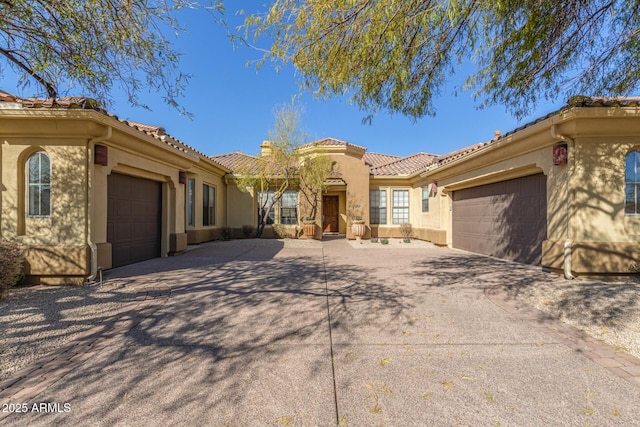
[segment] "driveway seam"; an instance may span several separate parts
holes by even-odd
[[[607,370],[616,376],[625,380],[640,388],[640,359],[630,354],[616,350],[613,346],[599,341],[577,328],[561,321],[561,320],[523,302],[516,300],[509,296],[504,286],[496,285],[484,287],[484,294],[490,301],[514,317],[531,323],[537,329],[557,340],[563,345],[568,347]]]
[[[145,319],[149,317],[159,308],[166,303],[171,294],[170,288],[165,285],[154,285],[142,290],[134,301],[124,307],[124,313],[102,325],[96,326],[81,334],[71,342],[62,347],[57,349],[18,371],[8,378],[0,382],[0,401],[8,401],[12,403],[29,404],[41,393],[71,372],[78,368],[97,353],[138,325]],[[11,412],[0,412],[0,421],[8,416]]]
[[[326,301],[327,314],[329,338],[331,364],[333,388],[336,421],[336,425],[340,425],[340,418],[338,404],[337,390],[334,355],[334,348],[332,334],[332,328],[331,309],[329,297],[327,274],[326,265],[326,260],[324,251],[324,247],[322,247],[322,262],[324,278]]]

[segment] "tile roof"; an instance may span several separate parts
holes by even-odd
[[[20,103],[23,108],[35,109],[42,108],[80,109],[89,110],[93,110],[103,114],[115,120],[156,139],[175,149],[185,153],[195,153],[209,159],[224,169],[224,165],[218,163],[209,157],[178,139],[166,133],[165,128],[122,119],[115,115],[99,107],[96,101],[90,98],[82,97],[65,97],[53,99],[51,98],[30,98],[22,99],[16,96],[0,90],[0,102],[5,102]]]
[[[568,99],[567,105],[563,108],[578,107],[640,107],[640,97],[600,97],[578,96],[574,96]]]
[[[376,176],[406,176],[420,171],[424,169],[436,159],[436,155],[420,152],[404,157],[399,158],[385,164],[370,168],[371,175]]]
[[[362,159],[365,163],[367,165],[371,167],[379,166],[393,161],[401,158],[401,156],[370,152],[368,152],[363,155]]]
[[[462,157],[483,147],[489,143],[487,142],[483,143],[478,143],[471,146],[460,149],[437,157],[432,164],[426,166],[432,166],[428,169],[433,169],[439,166],[450,162]]]
[[[331,147],[340,146],[354,149],[363,153],[362,159],[369,168],[372,176],[407,176],[423,170],[433,170],[470,154],[480,149],[491,145],[500,140],[545,120],[566,110],[576,107],[640,107],[640,97],[599,97],[575,96],[570,98],[562,108],[525,124],[489,141],[476,144],[439,156],[426,153],[417,153],[403,157],[379,153],[366,153],[366,148],[333,138],[325,138],[303,145],[302,147],[322,146]],[[224,169],[231,171],[241,168],[254,169],[257,165],[257,157],[238,152],[214,156],[208,156],[165,132],[165,128],[122,119],[100,108],[95,100],[87,97],[37,98],[22,99],[0,89],[0,103],[19,103],[24,108],[54,108],[94,110],[135,129],[185,153],[195,153],[211,161]]]
[[[137,129],[144,132],[160,135],[164,135],[167,133],[166,132],[165,128],[159,126],[155,126],[132,121],[128,121],[128,125]]]
[[[359,146],[348,142],[329,137],[328,137],[302,145],[301,148],[316,146],[340,146],[344,147],[353,148],[357,150],[362,152],[366,151],[366,147]]]
[[[432,170],[465,156],[482,148],[490,145],[496,142],[559,114],[560,113],[575,107],[581,108],[602,107],[608,108],[615,107],[640,107],[640,97],[603,97],[573,96],[568,100],[566,105],[557,110],[537,118],[518,127],[489,141],[473,145],[438,157],[436,161],[428,170]]]
[[[239,152],[234,152],[232,153],[225,154],[214,156],[209,156],[209,158],[225,167],[227,169],[231,171],[236,171],[240,169],[247,169],[251,171],[256,169],[257,165],[257,157],[243,153]]]

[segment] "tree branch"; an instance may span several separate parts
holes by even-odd
[[[49,98],[56,99],[57,97],[57,91],[54,85],[49,82],[39,75],[32,69],[27,65],[21,61],[10,51],[0,47],[0,54],[4,55],[5,57],[30,75],[45,88],[48,94]]]

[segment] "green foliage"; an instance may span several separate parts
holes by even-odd
[[[275,236],[279,239],[283,239],[296,238],[297,236],[293,233],[289,231],[290,229],[286,226],[282,224],[274,224],[272,225]]]
[[[306,216],[307,220],[315,220],[322,194],[327,188],[326,181],[332,172],[333,165],[331,160],[321,148],[317,147],[311,147],[309,153],[298,151],[300,158],[299,167],[297,173],[299,189],[306,203],[302,205],[306,212]]]
[[[183,93],[188,77],[178,71],[179,56],[166,34],[178,34],[183,31],[175,17],[181,8],[202,8],[210,12],[216,22],[223,10],[220,0],[205,0],[204,4],[189,0],[68,0],[62,1],[12,0],[0,2],[0,56],[11,69],[21,75],[20,85],[26,86],[32,77],[43,86],[48,97],[55,99],[61,86],[69,89],[80,86],[73,91],[92,94],[102,105],[109,105],[111,88],[117,84],[127,93],[129,103],[140,107],[137,94],[142,90],[161,92],[169,105],[179,108],[178,99]]]
[[[384,245],[385,245],[389,244],[389,240],[386,238],[382,238],[381,240],[380,238],[380,243]]]
[[[255,231],[255,227],[251,225],[243,225],[242,228],[242,233],[244,238],[249,238],[253,235]]]
[[[266,37],[274,42],[259,65],[270,59],[293,64],[302,74],[302,84],[321,97],[350,93],[355,104],[372,114],[381,109],[415,118],[435,114],[434,97],[440,95],[448,77],[463,63],[470,60],[475,63],[476,70],[467,77],[465,87],[473,89],[483,101],[481,105],[504,104],[518,117],[534,109],[537,98],[554,99],[560,94],[587,93],[616,95],[631,93],[640,87],[640,68],[627,65],[637,63],[640,55],[640,2],[633,0],[600,0],[585,2],[546,0],[531,2],[515,0],[478,1],[406,0],[371,1],[361,0],[274,0],[267,10],[247,17],[245,21],[246,36]]]
[[[264,154],[257,157],[255,163],[240,168],[233,172],[237,187],[240,191],[252,193],[257,201],[258,215],[258,225],[256,229],[256,237],[260,237],[267,222],[268,214],[289,187],[296,182],[299,159],[295,149],[299,145],[305,141],[306,136],[299,128],[301,114],[300,110],[290,106],[283,106],[276,109],[274,113],[275,119],[275,129],[269,132],[268,139],[263,145],[269,150],[269,154]],[[273,191],[273,196],[269,198],[269,191]]]
[[[0,241],[0,299],[4,298],[9,288],[15,286],[24,277],[22,271],[24,259],[24,250],[18,245],[13,243]]]

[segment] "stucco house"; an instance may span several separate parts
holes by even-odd
[[[443,155],[419,153],[404,157],[368,152],[365,147],[328,137],[299,148],[305,153],[329,156],[336,167],[321,198],[315,239],[332,232],[352,239],[351,222],[358,215],[365,220],[368,236],[399,237],[401,223],[411,223],[416,238],[451,247],[536,265],[567,274],[634,273],[640,269],[640,99],[575,98],[560,110],[485,142]],[[258,158],[242,152],[208,156],[167,134],[163,128],[125,121],[95,106],[89,98],[64,98],[56,100],[22,99],[0,91],[0,238],[27,246],[26,269],[29,280],[42,283],[82,283],[99,271],[151,258],[181,254],[187,246],[219,238],[224,226],[236,231],[257,223],[257,204],[253,194],[237,188],[234,172]],[[270,214],[271,221],[298,230],[301,224],[301,200],[296,189],[291,189]],[[260,155],[269,155],[269,143],[263,143]]]
[[[0,160],[2,167],[0,179],[0,239],[17,242],[27,247],[26,270],[29,280],[47,284],[80,283],[96,275],[98,268],[107,269],[155,257],[178,254],[186,248],[190,236],[194,243],[215,237],[211,233],[215,225],[226,223],[226,197],[223,177],[229,171],[206,156],[165,133],[164,129],[126,121],[95,107],[92,100],[84,98],[64,98],[56,100],[21,99],[6,93],[0,93]]]

